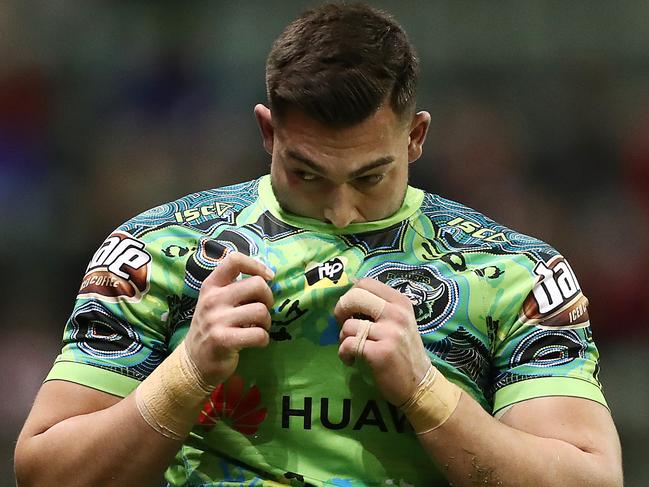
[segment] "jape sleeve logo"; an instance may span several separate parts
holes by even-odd
[[[566,260],[561,256],[555,256],[546,263],[542,261],[538,263],[534,269],[536,281],[531,293],[527,297],[519,314],[522,321],[540,328],[562,329],[583,328],[589,326],[588,301],[582,292],[572,269]]]
[[[104,242],[93,256],[87,269],[79,291],[79,297],[96,297],[105,301],[116,302],[120,300],[139,301],[144,293],[148,290],[150,275],[150,268],[151,256],[145,249],[145,244],[127,233],[121,232],[114,232]]]

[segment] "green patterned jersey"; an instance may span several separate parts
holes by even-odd
[[[275,200],[268,175],[256,181],[193,194],[146,212],[122,225],[104,241],[92,258],[82,282],[76,304],[64,331],[63,348],[48,377],[78,383],[119,396],[127,396],[177,346],[188,330],[202,282],[228,252],[235,250],[259,259],[274,270],[271,340],[267,348],[242,350],[236,373],[211,394],[187,439],[166,474],[169,485],[214,486],[293,484],[306,485],[365,486],[446,485],[444,478],[424,452],[402,412],[382,398],[365,363],[346,368],[337,357],[339,325],[331,314],[337,301],[357,277],[373,277],[410,297],[421,337],[433,365],[493,414],[519,401],[542,396],[576,396],[605,404],[597,377],[599,357],[590,332],[586,300],[567,261],[547,244],[509,229],[458,203],[409,187],[401,210],[385,220],[352,224],[340,230],[327,223],[286,213]]]

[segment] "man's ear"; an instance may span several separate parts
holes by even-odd
[[[272,156],[274,143],[274,128],[272,122],[272,115],[269,108],[262,104],[257,104],[254,109],[255,116],[261,133],[263,146],[267,153]]]
[[[430,125],[431,117],[429,113],[425,111],[420,111],[415,114],[411,123],[409,135],[408,156],[409,163],[416,161],[421,156],[423,149],[423,145]]]

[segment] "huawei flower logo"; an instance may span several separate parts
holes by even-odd
[[[216,388],[210,396],[199,416],[198,422],[211,430],[219,420],[223,421],[232,428],[245,435],[252,435],[257,432],[259,424],[263,422],[267,414],[266,408],[261,406],[261,396],[258,388],[255,384],[245,392],[243,379],[239,375],[235,375]]]

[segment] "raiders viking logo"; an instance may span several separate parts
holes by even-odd
[[[412,303],[420,334],[433,332],[444,324],[453,314],[457,305],[458,289],[455,283],[445,278],[435,269],[431,267],[417,267],[395,262],[383,263],[371,271],[367,277],[375,278],[395,289],[408,297]]]

